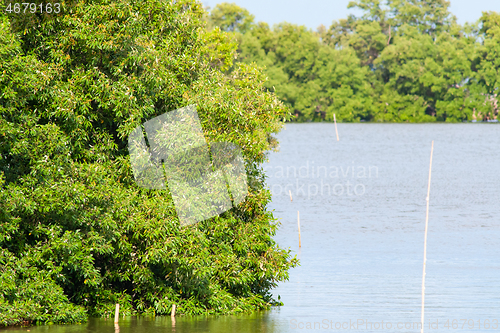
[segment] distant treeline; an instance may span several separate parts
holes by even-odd
[[[320,25],[315,32],[302,26],[284,22],[271,27],[265,22],[254,23],[254,17],[245,9],[234,4],[222,3],[213,8],[207,18],[208,26],[233,33],[238,43],[238,62],[253,63],[263,67],[268,78],[266,87],[275,92],[290,109],[296,121],[312,121],[333,120],[333,112],[340,121],[420,122],[441,121],[456,122],[476,120],[492,120],[497,119],[500,81],[500,12],[485,12],[477,22],[460,25],[449,11],[450,1],[442,0],[425,1],[419,0],[358,0],[349,2],[348,8],[359,8],[363,13],[361,17],[352,16],[333,22],[329,28]]]

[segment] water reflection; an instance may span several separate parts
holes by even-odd
[[[167,316],[157,317],[128,317],[121,319],[119,324],[114,324],[110,319],[90,318],[88,322],[78,325],[53,325],[39,326],[24,328],[19,327],[6,329],[6,331],[25,331],[30,330],[30,333],[82,333],[86,332],[107,333],[114,331],[116,333],[164,333],[168,332],[185,333],[218,332],[265,333],[278,333],[284,331],[269,312],[262,312],[249,315],[222,316],[206,318],[197,316],[189,317],[184,316],[174,317]]]

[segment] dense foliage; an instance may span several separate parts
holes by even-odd
[[[270,134],[278,132],[288,115],[285,107],[265,86],[265,77],[255,65],[233,64],[237,47],[228,34],[219,29],[205,30],[203,21],[204,9],[193,0],[169,1],[90,0],[76,2],[63,0],[60,14],[0,13],[0,326],[36,322],[78,322],[90,315],[109,315],[118,302],[124,315],[135,313],[168,314],[175,303],[179,314],[229,313],[266,308],[275,303],[268,290],[289,277],[287,270],[298,263],[288,251],[278,247],[272,238],[278,224],[266,207],[271,195],[264,185],[264,174],[260,165],[266,158],[265,152],[276,147],[276,141]],[[191,104],[196,104],[207,142],[224,141],[237,143],[243,150],[249,182],[249,195],[240,205],[221,215],[188,227],[180,227],[169,191],[142,189],[134,183],[127,147],[127,135],[138,125],[161,114]]]
[[[289,106],[297,121],[310,121],[333,120],[333,113],[342,121],[370,121],[409,122],[490,120],[497,119],[500,83],[500,12],[485,12],[479,21],[473,24],[459,25],[449,10],[449,0],[359,0],[350,2],[349,7],[359,8],[363,13],[360,18],[353,15],[335,22],[329,28],[320,25],[315,32],[304,27],[284,22],[271,28],[264,22],[253,23],[253,17],[245,10],[234,5],[218,4],[208,17],[209,25],[234,32],[234,37],[238,42],[239,62],[254,63],[264,68],[269,79],[265,86],[271,91],[275,91],[284,103]],[[232,24],[228,23],[234,16],[239,18]]]

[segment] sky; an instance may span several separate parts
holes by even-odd
[[[350,0],[228,0],[224,1],[216,0],[200,0],[203,4],[208,5],[213,8],[219,3],[226,2],[233,2],[240,6],[245,8],[255,15],[255,22],[262,21],[269,23],[272,27],[273,24],[285,21],[306,26],[314,30],[321,24],[329,27],[332,21],[347,17],[351,13],[357,15],[361,12],[351,9],[347,10],[347,6]],[[500,0],[451,0],[451,5],[450,10],[457,18],[458,23],[473,22],[480,18],[482,11],[500,11]]]

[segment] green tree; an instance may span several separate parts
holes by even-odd
[[[210,12],[208,19],[209,26],[218,26],[222,30],[228,32],[237,32],[244,33],[252,27],[254,19],[254,15],[250,14],[247,10],[238,6],[234,3],[220,3],[215,6]]]
[[[468,39],[453,36],[447,32],[441,32],[434,41],[432,36],[420,33],[417,28],[407,25],[400,27],[400,33],[395,38],[394,43],[386,48],[376,62],[381,70],[380,74],[387,86],[387,89],[395,91],[401,95],[410,97],[407,107],[414,110],[413,100],[421,100],[419,112],[415,113],[415,122],[419,119],[431,120],[422,116],[424,111],[433,116],[437,116],[437,120],[459,121],[471,118],[472,110],[464,107],[466,91],[465,83],[471,75],[471,48]]]
[[[471,79],[471,84],[475,84],[473,88],[475,92],[469,103],[474,110],[474,115],[478,120],[489,119],[497,119],[500,108],[500,31],[499,22],[500,24],[500,13],[494,12],[484,12],[479,21],[480,25],[480,42],[474,50],[473,64],[472,68],[474,75]]]
[[[138,2],[101,0],[62,3],[62,13],[50,15],[2,15],[0,30],[0,158],[0,263],[7,268],[0,272],[0,323],[6,325],[22,321],[55,322],[81,321],[86,311],[92,315],[109,314],[118,301],[124,314],[143,313],[167,314],[175,303],[180,314],[232,313],[269,307],[273,302],[269,290],[288,277],[287,270],[298,263],[286,250],[279,248],[272,238],[278,224],[266,207],[271,195],[265,188],[261,164],[266,158],[266,152],[277,145],[271,134],[278,132],[288,115],[286,109],[273,93],[266,91],[264,75],[254,66],[232,63],[236,47],[229,36],[217,29],[209,32],[203,29],[203,10],[198,2],[189,0],[170,2],[151,0]],[[174,109],[196,103],[207,142],[224,141],[234,142],[242,148],[249,181],[249,195],[240,205],[218,216],[189,227],[180,228],[169,190],[148,190],[138,187],[133,178],[127,148],[127,137],[133,129],[147,120]],[[34,300],[43,315],[19,311],[33,305]],[[29,275],[33,284],[16,284]],[[30,299],[35,292],[40,292],[38,300]],[[42,278],[47,289],[37,287]]]
[[[387,4],[389,8],[391,18],[389,21],[393,27],[400,27],[405,24],[415,27],[419,30],[420,33],[435,36],[439,33],[444,31],[448,31],[452,25],[456,23],[456,19],[449,10],[450,2],[449,0],[388,0]]]
[[[363,66],[368,66],[373,69],[373,63],[385,46],[389,44],[391,40],[390,26],[386,19],[387,10],[381,8],[380,1],[376,0],[361,0],[349,2],[348,8],[359,8],[365,12],[361,17],[356,17],[352,14],[346,19],[341,19],[333,22],[329,28],[320,33],[323,43],[336,48],[341,48],[350,47],[355,51]]]
[[[380,0],[359,0],[350,2],[349,7],[360,8],[363,12],[361,17],[350,16],[349,20],[340,22],[345,28],[339,28],[339,22],[334,22],[330,28],[327,37],[346,47],[352,47],[364,65],[369,66],[373,73],[371,84],[380,97],[376,103],[375,119],[382,121],[430,121],[435,120],[460,121],[472,118],[471,98],[476,101],[476,87],[471,87],[471,67],[474,51],[478,44],[473,31],[466,32],[467,28],[456,25],[454,16],[448,11],[449,1],[395,0],[386,1],[383,5]]]
[[[358,17],[350,14],[346,19],[334,21],[328,29],[321,25],[316,32],[293,24],[281,23],[271,28],[264,22],[253,25],[243,34],[233,34],[238,43],[238,61],[263,67],[269,79],[266,84],[268,90],[275,91],[282,101],[291,108],[297,121],[318,121],[331,119],[334,111],[342,121],[374,120],[379,121],[463,121],[475,119],[495,119],[498,113],[498,58],[497,45],[499,14],[494,12],[484,13],[479,23],[458,25],[455,18],[449,11],[449,0],[354,0],[347,7],[360,9],[363,13]]]
[[[372,91],[368,78],[370,74],[368,68],[363,68],[352,49],[337,49],[320,42],[318,35],[304,27],[286,23],[282,23],[271,29],[265,24],[260,24],[242,37],[240,45],[240,60],[248,63],[254,62],[260,66],[266,67],[266,73],[269,77],[267,88],[274,91],[292,109],[298,121],[332,119],[335,111],[339,120],[352,121],[371,118],[371,97]]]

